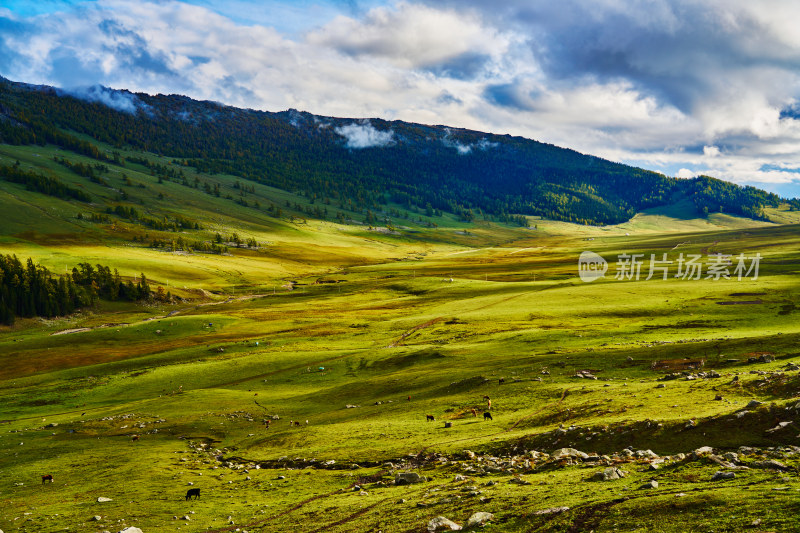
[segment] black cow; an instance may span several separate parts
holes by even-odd
[[[492,416],[490,412],[487,411],[483,413],[483,416],[484,420],[493,420]]]
[[[187,500],[191,499],[192,495],[196,499],[200,497],[200,489],[198,488],[192,488],[187,491],[185,499]]]
[[[426,413],[426,421],[435,421],[435,419],[434,415],[427,415]]]

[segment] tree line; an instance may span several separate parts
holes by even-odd
[[[153,296],[147,278],[142,273],[135,283],[131,280],[123,281],[117,270],[99,264],[81,263],[72,269],[71,273],[56,276],[45,267],[35,263],[29,257],[24,264],[14,255],[0,255],[0,324],[13,325],[16,317],[51,317],[68,315],[78,309],[94,305],[98,299],[133,301],[149,299]]]

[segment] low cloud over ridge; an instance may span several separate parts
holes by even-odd
[[[338,127],[334,129],[335,132],[346,139],[346,146],[349,148],[358,149],[387,146],[394,143],[394,132],[391,130],[382,131],[375,128],[367,121],[363,123],[353,123]]]

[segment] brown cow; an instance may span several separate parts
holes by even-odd
[[[474,417],[477,417],[478,415],[477,410],[473,408],[472,407],[471,411]]]
[[[42,480],[42,484],[43,484],[47,481],[53,483],[53,476],[50,474],[46,474],[48,475],[43,475],[41,476]]]
[[[135,442],[139,441],[140,439],[140,435],[133,435],[132,437],[132,441]]]

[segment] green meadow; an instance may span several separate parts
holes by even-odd
[[[58,148],[0,146],[0,164],[46,170],[93,195],[92,204],[58,200],[0,180],[0,202],[4,206],[0,252],[34,259],[58,275],[83,261],[111,266],[128,280],[141,273],[173,294],[173,302],[104,302],[64,318],[20,320],[0,330],[0,523],[1,531],[119,531],[129,525],[152,531],[425,531],[431,518],[442,515],[462,525],[475,511],[493,513],[488,531],[800,531],[800,374],[791,364],[800,364],[800,217],[785,208],[770,213],[778,225],[720,214],[700,219],[687,204],[643,212],[621,225],[594,228],[531,218],[530,229],[484,221],[466,224],[448,216],[395,220],[395,230],[356,223],[337,223],[305,217],[291,205],[309,206],[309,199],[256,184],[249,200],[289,207],[281,217],[224,198],[237,182],[231,175],[196,175],[221,187],[223,196],[208,195],[168,181],[159,184],[143,165],[109,166],[109,187],[87,181],[52,160]],[[175,232],[155,231],[119,218],[90,222],[123,193],[147,215],[188,217],[201,225],[183,238],[210,241],[218,233],[256,239],[257,247],[232,247],[223,255],[153,249],[139,239],[176,239]],[[705,268],[715,253],[733,256],[729,279],[676,279],[678,256],[701,255]],[[657,468],[645,456],[620,464],[628,475],[615,481],[589,481],[626,449],[653,451]],[[605,277],[586,284],[578,276],[578,257],[589,249],[609,262]],[[644,254],[640,279],[615,279],[622,254]],[[582,461],[537,460],[532,450],[549,454],[563,447],[597,455]],[[738,254],[760,258],[758,278],[733,274]],[[667,280],[658,273],[647,281],[650,255],[672,259]],[[424,484],[394,485],[395,473],[409,471],[428,477]],[[714,461],[730,451],[740,454],[736,469]],[[679,457],[703,446],[714,447],[713,456]],[[717,471],[735,472],[735,478],[710,481]],[[185,500],[188,488],[201,488],[200,499]],[[773,458],[786,468],[756,466]],[[701,369],[687,369],[686,360],[704,362]],[[170,159],[145,153],[153,161],[168,165]],[[654,479],[658,488],[638,488]]]

